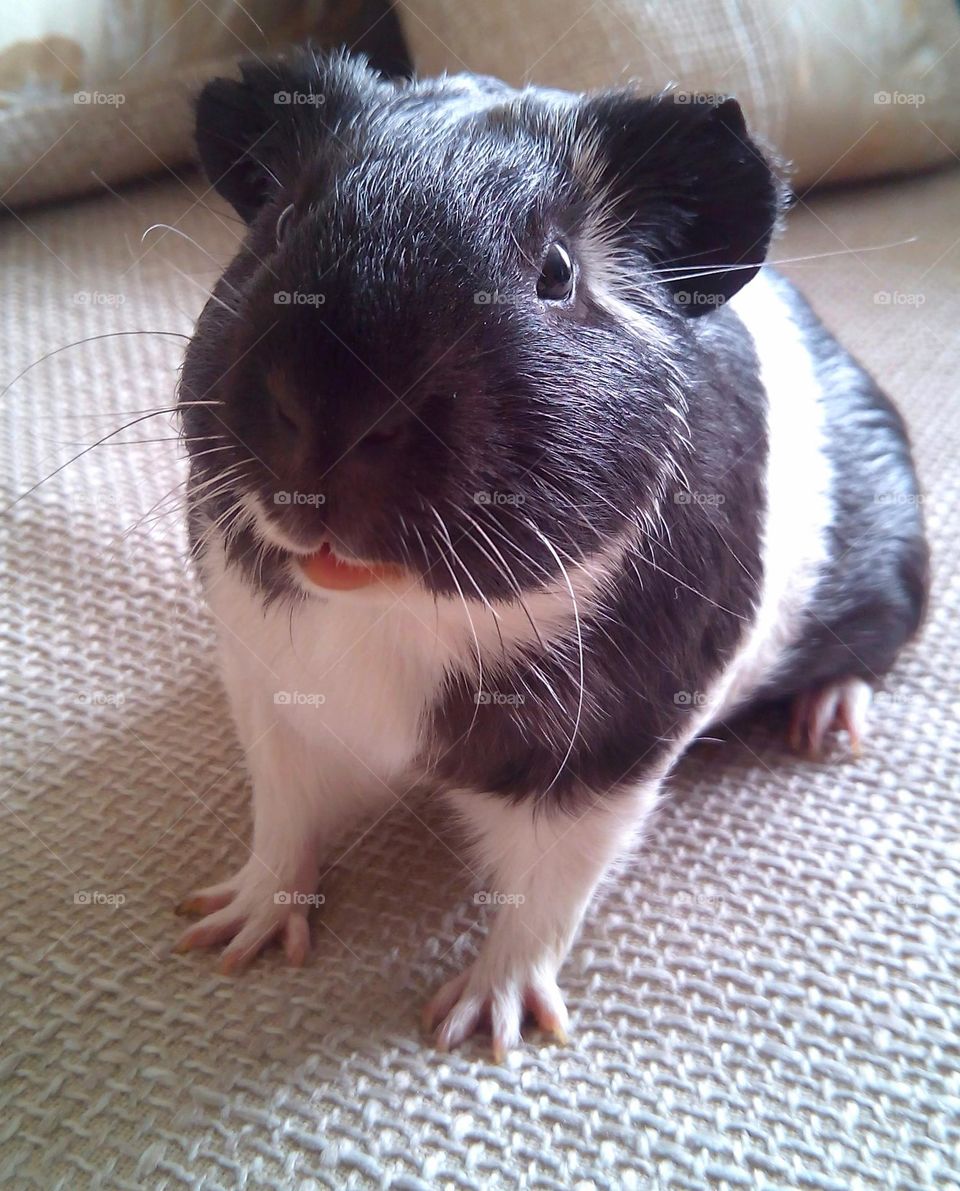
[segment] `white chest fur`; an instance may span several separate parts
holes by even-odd
[[[500,606],[495,610],[476,601],[431,597],[419,585],[310,597],[292,610],[284,604],[264,609],[262,600],[234,569],[226,568],[222,549],[211,548],[204,561],[207,602],[218,622],[226,684],[241,718],[245,699],[271,694],[275,714],[310,740],[322,735],[381,780],[389,781],[406,772],[422,748],[424,720],[452,675],[466,675],[480,695],[495,688],[495,676],[516,648],[537,638],[548,643],[584,613],[611,565],[605,555],[581,567],[569,567],[563,580],[525,599],[526,607]]]
[[[346,593],[307,600],[292,611],[286,605],[264,609],[261,599],[235,571],[224,568],[222,557],[207,562],[207,599],[220,628],[228,687],[235,691],[238,682],[253,692],[271,691],[275,715],[295,728],[303,738],[317,738],[322,731],[381,779],[388,780],[405,771],[419,749],[423,716],[464,645],[455,632],[438,633],[438,620],[423,600],[414,611],[413,600],[377,601]]]

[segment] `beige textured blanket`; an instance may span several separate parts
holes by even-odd
[[[795,265],[792,274],[903,405],[915,435],[935,552],[935,600],[925,638],[904,657],[877,709],[875,732],[864,759],[815,765],[788,754],[781,722],[751,722],[725,743],[702,744],[680,769],[648,842],[595,904],[563,976],[575,1028],[569,1048],[530,1046],[497,1069],[478,1046],[440,1057],[418,1038],[420,1002],[472,952],[483,930],[454,836],[433,810],[398,808],[336,866],[309,966],[291,972],[273,952],[240,980],[218,977],[212,956],[170,957],[179,895],[238,866],[247,839],[247,781],[214,668],[211,627],[186,564],[176,487],[183,475],[171,418],[152,417],[121,437],[168,441],[98,447],[62,470],[0,520],[3,557],[0,635],[2,778],[0,1181],[10,1188],[498,1187],[845,1188],[958,1186],[960,809],[957,697],[960,528],[960,249],[956,244],[960,173],[821,198],[797,212],[777,255],[792,257],[920,237],[910,246]],[[158,221],[177,225],[222,262],[238,229],[197,179],[148,185],[6,220],[0,232],[0,274],[4,279],[1,387],[46,352],[83,337],[125,330],[189,332],[215,268],[202,252],[173,233],[139,234]],[[0,399],[0,471],[11,494],[22,492],[124,419],[172,402],[182,341],[144,335],[100,339],[39,362]]]

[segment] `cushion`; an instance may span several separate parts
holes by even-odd
[[[7,5],[0,40],[0,202],[13,207],[93,189],[129,178],[178,166],[193,156],[192,97],[211,76],[232,72],[239,57],[263,56],[318,32],[321,41],[336,44],[350,23],[327,15],[324,0],[209,0],[191,4],[173,0],[73,0],[31,0],[30,4]],[[362,0],[349,0],[347,17],[363,7]]]
[[[516,86],[528,82],[580,90],[634,81],[641,90],[652,93],[674,83],[682,90],[738,96],[752,128],[787,159],[797,187],[918,168],[950,160],[960,147],[960,13],[952,0],[905,4],[898,0],[744,0],[722,5],[713,0],[604,0],[588,5],[576,0],[493,0],[400,0],[398,8],[416,69],[425,74],[466,69],[500,76]]]

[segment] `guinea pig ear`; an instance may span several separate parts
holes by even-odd
[[[269,148],[262,143],[276,122],[278,113],[267,104],[263,89],[253,70],[243,66],[242,81],[218,77],[206,84],[198,97],[195,112],[195,136],[200,160],[207,177],[217,192],[229,201],[245,221],[250,222],[270,192],[270,167],[264,164],[263,156]]]
[[[713,96],[670,94],[644,99],[620,90],[587,99],[581,110],[581,133],[589,156],[601,158],[590,163],[589,173],[597,172],[605,224],[614,226],[619,247],[631,247],[663,269],[659,276],[681,310],[692,316],[705,313],[733,295],[755,275],[763,261],[786,194],[762,152],[748,135],[738,102]]]
[[[249,224],[266,200],[281,186],[293,180],[311,146],[318,145],[336,123],[358,112],[367,94],[382,85],[363,59],[337,54],[322,56],[305,49],[277,62],[246,62],[240,66],[240,80],[217,78],[206,84],[196,101],[195,136],[201,163],[212,185]]]

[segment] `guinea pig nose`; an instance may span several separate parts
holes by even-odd
[[[356,448],[366,453],[393,447],[399,442],[407,426],[409,415],[407,410],[402,407],[388,410],[368,423],[365,429],[358,426],[360,432],[355,441]]]
[[[309,420],[296,395],[281,377],[271,376],[267,384],[271,411],[276,424],[287,433],[299,433],[306,429]]]
[[[400,428],[393,426],[376,426],[363,434],[356,443],[358,448],[378,448],[391,445],[396,442],[399,436]]]

